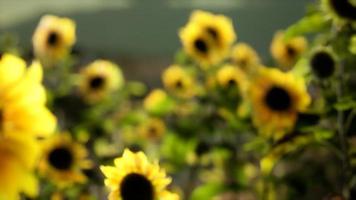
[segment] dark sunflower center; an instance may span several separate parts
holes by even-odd
[[[333,72],[334,74],[336,64],[334,59],[333,58],[329,53],[325,52],[318,52],[313,55],[311,59],[310,64],[314,73],[315,73],[317,77],[322,78],[327,78],[333,75]]]
[[[273,86],[267,93],[265,97],[265,102],[268,107],[273,110],[278,111],[285,111],[289,109],[292,103],[292,101],[291,97],[285,89],[277,86]]]
[[[64,147],[58,147],[50,152],[48,156],[48,160],[50,164],[51,165],[55,168],[59,170],[67,170],[72,166],[74,158],[73,157],[72,153],[68,148]]]
[[[291,58],[293,58],[297,55],[297,51],[296,50],[293,46],[289,45],[287,45],[286,48],[287,55]]]
[[[175,88],[178,89],[182,89],[183,88],[183,84],[182,80],[177,80],[175,84]]]
[[[92,77],[89,82],[89,85],[91,89],[95,90],[100,89],[104,86],[105,82],[105,81],[104,77],[100,76],[94,76],[96,77]]]
[[[57,46],[57,45],[59,41],[59,37],[58,33],[57,33],[53,31],[49,33],[47,40],[47,44],[52,47]]]
[[[122,181],[120,187],[121,198],[124,200],[154,200],[154,189],[152,183],[144,176],[140,174],[135,173],[131,173],[126,176]]]
[[[208,51],[208,47],[206,42],[202,39],[196,39],[194,43],[194,47],[197,48],[195,49],[202,53],[206,54]]]
[[[232,87],[236,86],[237,83],[235,79],[231,78],[230,78],[227,83],[228,87]]]
[[[330,5],[336,14],[342,17],[352,20],[356,20],[356,6],[350,2],[352,0],[329,0]]]
[[[148,130],[150,135],[153,136],[157,135],[158,130],[157,129],[156,127],[152,126],[151,127],[150,126]]]
[[[210,36],[212,36],[215,41],[218,41],[219,36],[217,30],[216,29],[212,27],[208,27],[206,30]]]

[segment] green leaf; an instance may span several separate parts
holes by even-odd
[[[218,183],[210,183],[206,184],[196,188],[193,192],[190,198],[190,200],[211,200],[212,198],[225,190],[225,187],[222,185]]]
[[[355,109],[356,107],[356,101],[351,98],[347,98],[345,99],[344,99],[340,101],[335,104],[334,103],[334,107],[336,110],[343,111],[353,109]]]
[[[327,21],[322,13],[317,13],[310,15],[306,16],[298,21],[296,23],[292,25],[286,30],[285,35],[286,40],[296,36],[303,35],[309,33],[313,33],[318,32],[328,27],[330,22]]]

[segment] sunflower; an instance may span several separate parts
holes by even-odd
[[[181,29],[179,35],[185,50],[190,56],[200,63],[202,67],[206,69],[211,65],[217,64],[223,60],[228,54],[230,50],[231,44],[235,41],[236,37],[233,26],[232,21],[228,18],[222,15],[216,15],[203,11],[198,10],[198,11],[193,12],[187,25]]]
[[[322,0],[323,5],[324,9],[332,13],[336,18],[348,21],[356,22],[356,5],[353,0]]]
[[[249,45],[245,43],[238,43],[233,47],[231,55],[232,62],[241,68],[245,71],[249,71],[253,70],[260,65],[260,59],[256,51]]]
[[[321,79],[326,79],[332,76],[335,72],[337,66],[337,62],[335,57],[330,50],[324,48],[316,50],[312,54],[309,63],[313,73],[315,74],[315,76]]]
[[[306,39],[304,37],[300,36],[296,37],[286,40],[283,32],[280,31],[275,34],[271,44],[270,50],[273,57],[282,68],[286,69],[290,69],[294,65],[296,61],[307,48],[308,44]]]
[[[35,56],[40,59],[42,63],[46,66],[52,66],[52,65],[66,57],[69,53],[76,40],[76,27],[75,22],[68,18],[61,18],[56,16],[50,15],[44,15],[41,19],[35,31],[32,39]]]
[[[124,78],[121,69],[115,64],[109,61],[105,60],[96,60],[81,70],[80,75],[79,91],[89,103],[94,103],[104,99],[106,97],[112,92],[123,87],[124,82]]]
[[[267,68],[261,68],[249,87],[249,94],[253,109],[253,123],[260,131],[264,136],[271,137],[275,139],[279,139],[285,131],[291,130],[294,126],[299,112],[304,111],[310,103],[311,99],[307,91],[305,83],[303,79],[298,79],[290,73],[284,73],[277,69]]]
[[[0,133],[5,135],[12,134],[39,136],[46,136],[53,132],[56,126],[56,119],[45,106],[46,98],[45,90],[41,83],[42,79],[42,68],[39,62],[33,62],[31,66],[26,69],[26,64],[22,59],[10,54],[5,54],[1,57],[0,64],[0,88],[1,92],[0,97]]]
[[[44,141],[42,145],[43,149],[43,156],[39,165],[39,170],[42,175],[49,178],[52,182],[56,184],[60,187],[68,186],[74,183],[83,183],[86,181],[86,177],[81,170],[91,168],[91,162],[86,158],[88,155],[87,151],[84,146],[72,140],[71,136],[67,133],[61,133],[63,134],[58,134]]]
[[[154,141],[158,140],[162,137],[166,130],[166,128],[165,124],[161,119],[157,118],[150,118],[142,124],[139,128],[139,133],[142,137],[150,140],[154,140]]]
[[[111,192],[109,196],[109,200],[173,200],[177,199],[177,196],[169,193],[166,189],[167,185],[171,182],[171,179],[167,177],[165,172],[159,167],[158,163],[151,164],[143,152],[134,153],[126,149],[123,154],[123,156],[114,160],[115,166],[101,166],[101,170],[104,174],[106,178],[105,181],[105,185],[110,188]]]
[[[194,80],[192,76],[181,67],[177,65],[173,65],[169,67],[163,72],[162,81],[163,79],[163,84],[166,89],[174,94],[179,97],[185,98],[189,98],[194,96],[195,94],[194,84]]]
[[[144,98],[143,105],[144,109],[150,113],[150,114],[157,115],[163,115],[168,113],[172,111],[174,107],[174,103],[169,97],[165,91],[161,89],[154,89]]]
[[[235,87],[239,88],[240,92],[245,92],[246,90],[247,84],[247,80],[245,74],[240,69],[235,66],[231,65],[224,65],[217,73],[217,80],[219,85],[223,88],[230,88],[232,87],[237,88]]]
[[[0,178],[0,200],[20,200],[20,193],[24,193],[26,196],[34,198],[38,192],[38,187],[37,180],[33,172],[37,162],[40,153],[37,142],[33,138],[27,137],[6,137],[0,134]]]

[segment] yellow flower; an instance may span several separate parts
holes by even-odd
[[[75,183],[83,183],[86,181],[86,177],[81,170],[91,168],[91,162],[85,158],[88,156],[87,151],[84,146],[72,140],[71,136],[67,133],[61,133],[63,134],[58,134],[44,141],[42,145],[43,149],[43,156],[39,165],[40,174],[50,179],[54,183],[61,187],[65,187]]]
[[[158,163],[150,163],[143,152],[134,153],[126,149],[123,154],[123,156],[115,159],[114,162],[115,166],[101,166],[101,170],[104,174],[106,178],[105,180],[105,184],[110,190],[109,200],[146,200],[173,200],[177,199],[175,195],[171,195],[167,192],[166,187],[171,181],[171,179],[167,177],[165,172],[159,167]]]
[[[143,102],[144,109],[150,113],[150,114],[159,115],[163,115],[168,113],[172,111],[174,107],[174,102],[170,99],[165,91],[161,89],[154,89],[146,96]]]
[[[241,91],[239,92],[244,93],[246,91],[247,87],[247,81],[245,73],[235,66],[231,65],[224,65],[217,73],[217,80],[220,86],[224,88],[235,87],[236,87]]]
[[[61,18],[56,16],[50,15],[44,15],[41,19],[35,31],[32,39],[35,56],[40,59],[42,63],[46,66],[51,66],[66,57],[69,53],[72,47],[76,40],[76,27],[75,22],[68,18]]]
[[[142,124],[139,128],[139,133],[142,137],[150,140],[154,140],[154,141],[158,140],[162,137],[166,130],[166,127],[164,123],[161,119],[157,118],[150,118]]]
[[[273,57],[282,68],[287,69],[291,69],[299,57],[304,53],[307,48],[308,44],[306,39],[304,37],[300,36],[292,38],[286,41],[284,37],[284,33],[280,31],[275,34],[275,35],[272,41],[270,49],[271,53]]]
[[[231,55],[232,62],[245,71],[251,71],[259,67],[260,63],[260,59],[256,51],[249,45],[245,43],[238,43],[233,47]]]
[[[298,79],[290,73],[284,73],[277,69],[273,69],[261,68],[258,74],[252,81],[249,91],[250,99],[252,103],[253,115],[253,123],[260,130],[261,134],[267,137],[271,137],[278,140],[286,131],[289,131],[293,128],[297,118],[298,112],[304,111],[310,103],[311,99],[307,91],[305,83],[303,79]]]
[[[194,87],[195,85],[193,77],[189,74],[181,67],[177,65],[172,65],[163,72],[163,77],[162,75],[163,83],[163,84],[166,89],[174,94],[179,97],[185,98],[189,98],[194,96],[195,95],[195,91]]]
[[[121,69],[115,64],[109,61],[105,60],[96,60],[80,71],[80,83],[79,88],[80,92],[89,103],[95,103],[102,100],[108,96],[112,92],[123,87],[124,82],[124,78]]]
[[[334,17],[339,20],[343,20],[355,22],[356,20],[356,5],[353,0],[322,0],[322,3],[323,7],[326,11],[331,12]]]
[[[236,37],[234,30],[232,21],[228,18],[222,15],[216,15],[203,11],[198,10],[198,11],[193,12],[187,25],[180,30],[179,35],[184,48],[188,55],[189,55],[201,64],[201,66],[205,69],[212,65],[218,64],[220,62],[229,54],[230,48]]]
[[[321,48],[313,52],[310,58],[309,64],[314,75],[320,79],[326,79],[330,77],[335,73],[337,65],[336,57],[332,54],[331,50],[325,48]]]
[[[39,151],[37,142],[33,138],[25,137],[6,137],[0,134],[0,192],[0,200],[20,200],[20,193],[23,193],[30,197],[34,198],[38,192],[38,183],[33,171],[37,163],[40,151]]]
[[[45,90],[41,83],[42,79],[42,68],[39,62],[33,62],[31,66],[26,69],[26,65],[23,60],[10,54],[4,54],[0,59],[0,117],[0,133],[7,135],[29,135],[42,137],[51,134],[54,130],[56,126],[56,119],[45,106],[46,100],[46,95]]]

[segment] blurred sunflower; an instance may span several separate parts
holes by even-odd
[[[258,74],[251,82],[249,89],[249,93],[253,111],[253,123],[260,131],[264,136],[271,137],[275,139],[279,139],[287,131],[293,128],[299,112],[304,111],[310,103],[311,99],[307,91],[305,83],[303,79],[298,79],[290,73],[284,73],[277,69],[267,68],[261,68]]]
[[[67,133],[61,133],[63,134],[58,134],[44,141],[42,145],[43,149],[43,156],[39,165],[39,170],[42,175],[46,177],[54,183],[61,187],[69,186],[74,183],[83,183],[86,181],[86,177],[81,170],[91,168],[91,162],[86,158],[88,155],[86,148],[80,144],[72,140],[71,136]]]
[[[42,79],[42,68],[39,62],[33,62],[31,66],[26,69],[26,63],[22,59],[10,54],[4,54],[0,60],[0,88],[1,92],[0,97],[0,133],[6,134],[13,134],[39,136],[43,137],[52,133],[56,126],[56,117],[45,107],[46,99],[46,95],[45,90],[41,83]]]
[[[324,48],[316,50],[312,54],[310,60],[310,66],[315,76],[321,79],[326,79],[330,77],[335,73],[337,65],[337,62],[335,57],[331,51],[325,48]]]
[[[271,44],[270,50],[273,57],[277,62],[283,69],[291,69],[299,57],[304,53],[307,48],[308,44],[306,39],[304,37],[300,36],[296,37],[286,40],[283,32],[280,31],[275,34]]]
[[[232,44],[236,39],[236,37],[231,19],[227,18],[226,16],[220,15],[216,15],[203,11],[199,10],[193,12],[188,23],[185,27],[181,29],[179,35],[183,44],[185,51],[202,65],[203,68],[206,68],[210,66],[218,63],[222,61],[229,53]]]
[[[179,97],[185,98],[189,98],[194,96],[196,92],[194,88],[195,85],[193,77],[181,67],[177,65],[173,65],[169,67],[163,72],[162,78],[163,84],[166,89],[174,94]]]
[[[161,114],[165,114],[171,111],[173,107],[174,106],[172,101],[170,99],[165,91],[161,89],[154,89],[144,98],[143,105],[145,110],[152,114],[161,115]]]
[[[166,187],[171,181],[171,179],[167,177],[165,172],[159,167],[158,163],[151,164],[143,152],[134,153],[126,149],[123,154],[123,156],[114,160],[115,166],[101,166],[101,170],[104,174],[106,178],[105,181],[105,185],[109,187],[111,191],[109,196],[109,200],[176,200],[177,196],[167,192]]]
[[[249,45],[245,43],[238,43],[233,47],[231,55],[232,62],[245,71],[252,71],[260,65],[260,59],[256,51]]]
[[[144,138],[152,141],[156,141],[162,138],[166,130],[166,127],[164,122],[159,118],[150,118],[141,125],[139,127],[139,134]]]
[[[105,60],[96,60],[81,70],[80,75],[79,91],[83,96],[89,103],[94,103],[104,99],[111,93],[116,90],[122,88],[124,83],[124,78],[121,69],[115,64],[109,61]]]
[[[229,88],[233,87],[234,88],[238,88],[242,93],[246,91],[247,87],[247,80],[244,72],[241,71],[238,67],[231,65],[226,65],[219,69],[219,70],[217,73],[217,80],[219,85],[223,88]]]
[[[334,17],[344,20],[349,20],[353,22],[355,22],[356,20],[356,5],[355,1],[351,0],[322,0],[323,7],[328,11],[332,13]]]
[[[5,137],[0,134],[0,178],[0,200],[20,200],[20,193],[23,193],[27,196],[33,198],[37,196],[38,190],[38,185],[37,180],[33,172],[34,169],[38,160],[39,154],[40,153],[37,142],[33,138],[25,137]]]
[[[70,51],[76,40],[76,27],[75,22],[68,18],[61,18],[56,16],[50,15],[44,15],[41,19],[35,31],[32,39],[35,56],[40,59],[42,63],[46,66],[51,66],[66,57]]]

